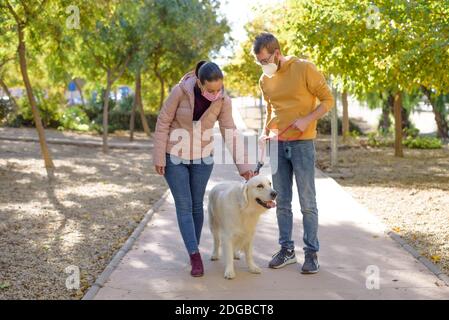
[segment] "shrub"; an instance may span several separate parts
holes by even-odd
[[[44,127],[51,127],[56,128],[60,125],[60,121],[62,114],[60,107],[63,102],[63,98],[58,94],[50,95],[49,97],[45,97],[45,91],[37,89],[34,91],[37,104],[42,121]],[[24,96],[17,101],[18,107],[17,115],[8,121],[8,125],[15,127],[26,126],[34,126],[34,119],[28,97]]]
[[[411,128],[404,128],[403,131],[405,137],[410,137],[414,138],[418,137],[419,133],[419,129],[413,127]]]
[[[421,136],[415,137],[409,136],[404,139],[402,143],[409,148],[418,149],[438,149],[442,147],[442,142],[440,139],[433,137],[425,137]]]
[[[72,130],[84,131],[88,131],[90,128],[90,122],[88,117],[85,111],[79,106],[73,106],[66,108],[62,114],[60,121],[60,125],[57,130],[69,129]]]
[[[354,138],[358,138],[360,136],[360,132],[356,130],[353,130],[348,132],[348,136]]]
[[[129,126],[134,95],[129,96],[124,98],[117,103],[114,99],[109,99],[109,108],[108,131],[113,132],[117,130],[129,130]],[[103,119],[103,93],[96,95],[96,98],[83,108],[90,120],[90,128],[96,131],[101,135],[103,131],[102,121]],[[145,115],[151,131],[154,130],[157,119],[157,114],[150,113]],[[135,125],[135,129],[140,131],[143,130],[140,115],[138,110],[136,110]]]
[[[9,118],[11,117],[14,110],[13,105],[9,99],[7,98],[2,98],[0,95],[0,124],[8,123]]]
[[[372,133],[368,133],[368,139],[367,144],[372,147],[386,147],[393,146],[394,144],[394,140],[387,134],[383,134],[379,132],[370,132]]]
[[[419,136],[419,130],[416,128],[405,128],[403,131],[404,136],[402,142],[403,145],[409,148],[420,149],[437,149],[442,147],[442,142],[439,138],[431,137]],[[369,146],[374,147],[387,147],[394,146],[394,134],[390,131],[387,133],[383,133],[379,132],[369,133],[367,142]]]
[[[325,116],[318,120],[317,127],[317,131],[321,134],[331,134],[331,119],[329,114],[325,115]],[[349,129],[350,135],[362,135],[363,133],[361,129],[355,123],[350,120],[349,121]],[[338,134],[342,136],[342,120],[339,116],[338,121]]]

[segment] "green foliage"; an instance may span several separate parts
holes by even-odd
[[[416,149],[437,149],[442,147],[442,142],[439,138],[424,136],[419,136],[419,130],[415,128],[406,128],[402,131],[405,137],[402,142],[403,145],[409,148]],[[367,144],[372,147],[390,147],[394,146],[393,132],[391,130],[387,133],[377,132],[373,132],[368,134]]]
[[[415,138],[418,137],[419,133],[419,129],[413,127],[411,128],[404,128],[403,132],[405,137],[411,138]]]
[[[63,102],[62,96],[55,94],[47,96],[46,92],[40,89],[36,89],[34,92],[36,99],[38,107],[42,120],[44,127],[50,127],[57,128],[60,124],[61,117],[63,113],[61,109]],[[21,126],[29,126],[34,125],[34,120],[29,101],[26,96],[24,96],[17,101],[19,108],[15,117],[9,120],[9,125],[18,127]]]
[[[65,129],[81,131],[86,131],[90,130],[90,122],[88,117],[85,111],[79,106],[71,106],[64,110],[60,119],[60,125],[57,130],[63,130]]]
[[[442,142],[440,139],[433,137],[421,137],[423,136],[416,137],[408,136],[407,138],[403,140],[403,145],[407,146],[408,148],[419,149],[438,149],[442,147]]]
[[[324,2],[317,0],[291,0],[288,4],[287,16],[284,25],[280,27],[290,34],[293,44],[290,50],[296,54],[306,54],[320,67],[339,81],[341,87],[358,94],[369,92],[392,91],[413,91],[423,84],[443,90],[447,90],[449,79],[448,73],[441,66],[449,63],[448,39],[449,33],[449,0],[418,0],[414,1],[400,0],[379,0],[374,3],[368,0],[329,0]]]
[[[348,136],[353,138],[357,138],[360,137],[361,133],[359,131],[355,130],[352,130],[348,132]]]
[[[101,85],[105,87],[108,73],[110,83],[133,84],[136,70],[142,71],[142,92],[143,104],[147,111],[156,112],[164,95],[198,60],[203,59],[218,51],[227,40],[226,35],[230,30],[226,20],[219,14],[219,0],[98,0],[94,1],[82,0],[26,1],[8,0],[25,26],[25,35],[27,46],[28,71],[33,87],[44,88],[48,93],[50,101],[44,96],[38,97],[38,103],[46,126],[85,129],[85,119],[80,115],[83,109],[94,127],[102,108],[96,103],[87,105],[81,109],[63,108],[64,101],[50,100],[57,94],[62,94],[67,87],[68,82],[75,78],[83,79],[85,83],[83,89],[85,97],[89,96],[88,91]],[[0,8],[0,78],[13,87],[23,86],[17,59],[17,36],[16,23],[7,6],[6,0],[1,0]],[[111,101],[111,114],[112,128],[128,129],[130,121],[124,120],[129,111],[122,109],[124,102],[117,106]],[[1,118],[10,125],[34,125],[27,102],[19,100],[20,114],[7,121],[2,113]],[[66,11],[71,4],[79,9],[79,28],[69,28],[66,23],[73,12]],[[136,117],[136,129],[140,128],[140,118]],[[154,127],[151,122],[154,115],[147,115],[150,119],[150,127]],[[131,101],[126,101],[129,110]],[[128,75],[125,69],[129,66]],[[159,82],[163,84],[159,89]]]
[[[0,96],[0,125],[3,124],[7,123],[11,120],[8,120],[12,115],[14,108],[13,110],[13,106],[10,100],[6,99],[2,99]]]
[[[130,121],[132,107],[134,96],[131,95],[121,100],[117,103],[114,99],[110,99],[109,104],[110,109],[108,125],[108,131],[113,132],[117,130],[128,130]],[[95,99],[89,102],[86,106],[79,107],[84,111],[88,118],[90,125],[90,129],[96,131],[101,134],[103,131],[102,125],[103,115],[103,99],[104,91],[97,95]],[[157,119],[157,113],[147,113],[145,116],[151,130],[154,130]],[[144,130],[140,118],[140,114],[136,110],[135,123],[135,130]]]
[[[383,134],[379,132],[370,132],[369,134],[368,132],[368,137],[367,144],[372,147],[390,147],[394,146],[394,139],[388,134]]]

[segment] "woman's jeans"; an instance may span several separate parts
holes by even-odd
[[[274,189],[278,192],[276,209],[279,232],[279,242],[282,247],[289,249],[294,249],[294,242],[292,238],[293,217],[292,210],[292,192],[293,174],[294,174],[297,186],[301,210],[303,218],[303,239],[305,252],[315,252],[319,251],[319,243],[317,235],[318,229],[318,212],[316,202],[315,179],[314,175],[315,167],[315,147],[314,140],[296,140],[292,141],[277,141],[278,156],[270,158],[272,168],[277,168],[272,177]]]
[[[199,246],[204,217],[203,204],[203,200],[207,183],[210,177],[213,167],[213,156],[195,160],[183,160],[173,155],[166,154],[165,178],[168,184],[174,198],[178,223],[184,243],[189,254],[191,254],[199,251],[198,246]]]

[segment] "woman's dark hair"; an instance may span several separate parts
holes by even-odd
[[[200,61],[196,66],[195,70],[195,74],[203,85],[206,81],[210,82],[219,80],[224,78],[223,74],[221,70],[218,65],[212,62],[202,61]]]

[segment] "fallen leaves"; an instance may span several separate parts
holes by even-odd
[[[439,255],[432,255],[431,258],[432,262],[437,263],[439,263],[441,260],[441,256]]]
[[[4,283],[0,283],[0,290],[6,289],[10,287],[10,283],[6,282],[2,282]]]
[[[393,231],[397,233],[400,233],[401,232],[401,228],[399,227],[393,227],[392,230]]]

